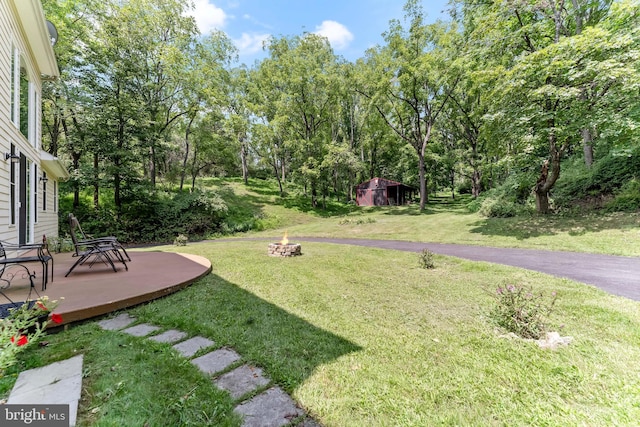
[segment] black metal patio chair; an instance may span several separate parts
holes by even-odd
[[[53,259],[46,248],[46,241],[41,245],[19,245],[6,242],[0,240],[0,293],[8,303],[0,302],[0,319],[4,319],[10,315],[12,309],[17,309],[26,303],[30,309],[35,302],[31,297],[32,293],[35,293],[39,298],[40,296],[35,288],[34,280],[37,274],[29,270],[27,264],[37,262],[41,263],[43,268],[42,289],[45,290],[48,279],[48,262],[52,263],[51,275],[53,278]],[[21,301],[13,300],[4,292],[10,287],[12,282],[17,279],[28,279],[29,285],[28,295]],[[19,252],[28,251],[26,255],[20,256]],[[8,253],[17,254],[14,256],[8,256]],[[33,250],[37,252],[33,256]]]
[[[42,267],[42,290],[45,291],[49,280],[49,263],[51,266],[51,281],[53,281],[53,273],[54,261],[52,256],[49,251],[46,236],[43,236],[43,244],[17,244],[4,241],[0,241],[0,282],[9,283],[15,275],[9,272],[9,266],[16,266],[33,280],[35,273],[30,273],[26,265],[32,263],[39,263]]]
[[[105,239],[78,239],[77,233],[79,226],[79,222],[73,214],[69,214],[70,235],[73,242],[75,251],[74,256],[78,258],[77,260],[67,272],[65,278],[78,266],[89,262],[89,267],[93,266],[96,262],[101,262],[112,268],[114,272],[118,272],[115,263],[119,262],[123,264],[125,270],[129,270],[125,258],[129,259],[128,255],[122,246],[117,240]]]
[[[70,225],[73,220],[76,233],[76,237],[79,237],[78,241],[81,243],[107,243],[112,245],[117,248],[120,253],[125,257],[128,262],[132,261],[123,245],[118,241],[117,237],[113,236],[104,236],[96,237],[88,235],[84,232],[79,222],[73,213],[69,213],[69,217]]]

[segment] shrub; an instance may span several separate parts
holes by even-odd
[[[434,255],[434,253],[427,248],[426,248],[424,249],[423,249],[419,256],[418,261],[420,267],[426,269],[431,269],[435,268]]]
[[[554,189],[556,203],[561,207],[569,209],[577,205],[582,209],[586,206],[593,208],[605,208],[610,211],[635,211],[640,206],[638,193],[634,191],[633,182],[637,181],[640,168],[640,148],[631,148],[614,150],[596,161],[591,168],[587,168],[580,159],[568,160],[563,166],[563,171]],[[616,195],[612,202],[607,202],[612,194]]]
[[[186,246],[188,241],[188,237],[187,236],[183,234],[179,234],[174,240],[174,245],[177,246]]]
[[[70,237],[52,237],[47,239],[50,250],[56,253],[66,252],[70,252],[74,250],[73,242]]]
[[[118,215],[110,207],[102,207],[98,209],[90,209],[82,205],[75,212],[85,232],[96,236],[113,235],[123,242],[172,242],[177,235],[182,234],[194,237],[205,237],[220,231],[227,215],[227,205],[217,192],[209,191],[200,191],[172,193],[159,191],[153,192],[140,190],[135,200],[129,200]],[[60,236],[68,231],[67,216],[69,212],[60,210]]]
[[[478,211],[482,216],[489,217],[495,217],[502,218],[513,217],[517,215],[519,210],[515,203],[500,197],[485,197],[480,204]]]
[[[552,293],[550,300],[546,299],[542,293],[534,293],[532,288],[526,289],[520,286],[509,285],[504,288],[499,287],[495,293],[496,301],[496,305],[490,313],[490,316],[495,323],[506,330],[514,333],[523,338],[528,338],[539,339],[547,330],[547,320],[552,311],[557,298],[556,292]]]
[[[9,316],[0,320],[0,376],[2,376],[3,371],[14,364],[16,361],[17,354],[38,341],[44,335],[46,327],[50,321],[57,323],[61,323],[62,319],[59,315],[51,312],[57,305],[57,301],[50,301],[46,296],[34,301],[27,301],[19,307],[9,309]]]
[[[369,217],[365,218],[343,218],[339,220],[339,225],[349,225],[353,224],[358,225],[374,223],[376,222],[375,218]]]
[[[530,213],[533,209],[532,200],[532,187],[535,180],[531,174],[526,173],[514,174],[508,177],[503,184],[482,194],[479,198],[469,203],[467,207],[470,211],[475,212],[487,217],[513,217],[519,215]]]
[[[622,187],[616,194],[614,199],[606,204],[605,208],[610,211],[621,211],[632,212],[640,210],[640,180],[636,179],[632,179],[622,186]]]

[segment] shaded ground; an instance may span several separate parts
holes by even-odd
[[[435,253],[477,261],[484,261],[528,269],[593,285],[615,295],[621,296],[640,301],[640,259],[635,257],[628,257],[582,253],[548,251],[527,249],[501,248],[448,244],[415,242],[388,240],[348,239],[301,237],[295,237],[299,241],[346,244],[414,252],[420,252],[426,248]]]

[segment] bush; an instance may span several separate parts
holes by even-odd
[[[346,218],[346,217],[339,220],[339,225],[360,225],[367,224],[376,223],[376,219],[371,217],[363,218]]]
[[[640,171],[640,148],[616,150],[597,160],[590,169],[586,167],[581,159],[573,159],[565,162],[560,179],[554,189],[555,198],[560,207],[571,208],[576,205],[580,205],[582,210],[586,205],[592,208],[604,208],[611,211],[636,211],[640,205],[637,201],[638,197],[633,182],[638,179]],[[607,202],[611,195],[615,195],[615,201]]]
[[[493,217],[504,218],[517,216],[520,210],[521,210],[515,203],[504,198],[496,197],[498,198],[489,197],[485,197],[480,204],[480,208],[477,212],[486,217]]]
[[[547,330],[547,320],[552,311],[557,298],[556,292],[552,293],[550,300],[546,300],[542,293],[535,294],[532,288],[527,289],[519,286],[509,285],[505,288],[499,287],[495,293],[496,305],[490,313],[490,316],[497,325],[510,332],[514,333],[523,338],[539,339]]]
[[[27,301],[19,307],[10,309],[9,316],[0,320],[0,377],[4,370],[15,364],[17,355],[19,353],[38,341],[44,335],[47,324],[51,321],[55,323],[61,323],[62,319],[59,314],[51,314],[51,312],[57,305],[57,301],[49,301],[46,296],[34,301]]]
[[[183,234],[179,234],[174,240],[174,245],[177,246],[186,246],[188,241],[188,237]]]
[[[615,198],[611,202],[606,203],[605,208],[610,211],[619,211],[634,212],[640,210],[640,180],[636,179],[633,179],[622,186],[622,188],[615,194]]]
[[[98,209],[89,209],[83,206],[75,212],[85,232],[96,236],[113,235],[123,242],[172,242],[177,235],[183,234],[193,237],[205,237],[221,231],[228,211],[226,204],[217,192],[209,191],[199,191],[174,193],[166,192],[152,192],[141,189],[135,200],[129,200],[124,206],[119,216],[109,206]],[[67,211],[60,210],[60,236],[68,232]]]
[[[534,181],[532,174],[523,173],[519,174],[514,174],[506,179],[502,185],[486,192],[476,199],[468,204],[467,207],[470,211],[475,212],[487,217],[512,217],[530,213],[533,209],[532,200],[532,190]]]
[[[420,267],[426,269],[431,269],[435,268],[434,255],[434,253],[427,248],[426,248],[424,249],[423,249],[419,256],[418,261]]]

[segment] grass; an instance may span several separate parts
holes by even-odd
[[[328,426],[527,425],[635,425],[640,416],[640,303],[604,293],[594,287],[525,270],[434,255],[435,269],[420,268],[417,253],[305,242],[302,256],[284,259],[268,257],[264,241],[216,241],[161,249],[199,254],[213,261],[213,273],[183,291],[129,311],[141,321],[209,337],[219,345],[232,347],[242,355],[243,361],[257,365],[321,423]],[[101,331],[92,321],[48,337],[49,346],[29,348],[13,371],[0,380],[0,394],[7,394],[18,371],[81,353],[85,354],[85,375],[79,425],[239,425],[229,396],[216,390],[197,369],[163,345],[115,332]],[[376,209],[325,217],[306,210],[263,202],[259,210],[264,219],[277,219],[291,234],[402,238],[409,240],[452,241],[479,244],[491,238],[506,245],[512,240],[528,244],[546,238],[552,247],[585,245],[598,230],[568,234],[569,219],[561,219],[553,234],[518,239],[515,232],[464,233],[481,219],[465,212],[458,206],[436,205],[422,215],[409,208],[388,210]],[[564,335],[574,336],[573,344],[555,351],[541,350],[534,342],[503,338],[489,318],[496,287],[515,283],[548,294],[555,291],[559,295],[550,323]],[[600,227],[620,236],[638,229],[616,229],[610,222]],[[255,201],[274,196],[265,188],[257,188],[263,193],[249,192]],[[339,223],[343,217],[374,217],[375,222],[354,221]],[[492,225],[508,228],[517,226],[515,220]],[[603,252],[615,244],[606,242],[601,245]],[[583,243],[562,242],[583,238]],[[280,230],[261,233],[276,236]],[[242,211],[254,208],[250,203]]]
[[[346,237],[400,240],[553,250],[598,253],[629,256],[640,256],[640,213],[604,213],[594,212],[579,216],[557,215],[539,215],[511,218],[486,218],[466,210],[469,197],[461,196],[454,200],[447,196],[431,197],[431,202],[422,214],[416,205],[391,207],[360,207],[330,202],[325,210],[311,209],[308,199],[294,194],[281,200],[272,183],[251,179],[247,187],[238,180],[227,180],[223,183],[243,199],[250,201],[238,215],[246,217],[259,216],[265,225],[260,232],[247,233],[252,236],[280,236],[286,228],[291,236]],[[223,182],[211,179],[208,184],[215,187]]]

